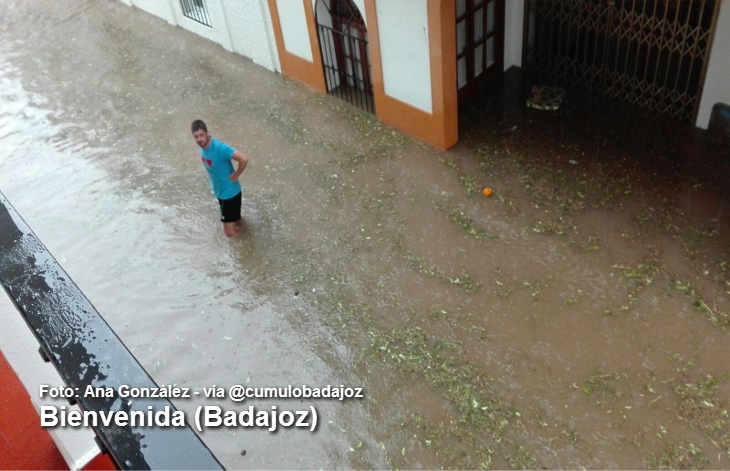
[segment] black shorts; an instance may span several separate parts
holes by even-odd
[[[221,221],[224,223],[230,223],[239,221],[241,218],[241,202],[242,194],[240,191],[237,195],[229,199],[224,200],[218,199],[221,211]]]

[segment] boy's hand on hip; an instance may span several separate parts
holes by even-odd
[[[239,178],[239,174],[238,174],[234,172],[229,175],[229,178],[231,182],[236,182]]]

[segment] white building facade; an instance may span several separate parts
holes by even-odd
[[[322,92],[338,95],[376,115],[380,119],[418,138],[446,150],[458,141],[458,107],[484,88],[498,75],[512,67],[521,67],[530,56],[523,43],[533,41],[531,17],[536,9],[536,0],[121,0],[220,44],[227,50],[246,56],[267,69],[292,77]],[[690,5],[686,18],[700,2],[708,20],[695,31],[689,23],[684,30],[705,35],[708,41],[688,39],[672,54],[693,54],[695,95],[681,112],[699,127],[707,129],[713,105],[730,101],[730,0],[671,0],[679,16],[682,5]],[[580,19],[562,20],[560,14],[581,16],[596,3],[583,0],[546,0],[542,6],[552,1],[560,11],[547,13],[553,22],[573,21],[587,31],[596,26]],[[635,49],[641,57],[665,54],[659,39],[647,36],[643,38],[628,37],[625,42],[637,41]],[[617,78],[618,82],[634,80],[636,89],[658,90],[654,84],[639,83],[640,70],[634,69]],[[609,4],[628,19],[646,20],[648,12],[631,11],[629,6],[619,11],[618,0]],[[623,39],[619,30],[618,44],[619,54]]]

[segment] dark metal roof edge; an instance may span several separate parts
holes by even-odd
[[[123,384],[131,387],[150,388],[158,387],[151,377],[50,253],[4,195],[0,191],[0,283],[38,341],[43,354],[53,365],[67,386],[83,391],[88,386],[117,388]],[[120,469],[225,469],[186,421],[185,427],[119,427],[115,425],[92,427],[102,451],[107,452]],[[116,395],[112,398],[89,398],[81,396],[76,399],[81,410],[102,412],[117,411],[148,411],[151,406],[155,412],[169,408],[170,413],[177,410],[168,399],[138,398],[130,401]]]

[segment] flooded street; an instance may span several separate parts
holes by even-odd
[[[321,421],[316,433],[290,429],[276,432],[208,429],[201,437],[226,468],[414,468],[730,468],[730,220],[728,143],[691,129],[575,96],[564,117],[522,109],[516,89],[506,79],[460,114],[460,143],[447,153],[431,148],[340,102],[267,70],[208,41],[117,1],[70,0],[61,7],[49,0],[6,0],[0,29],[0,189],[158,384],[198,387],[223,386],[347,385],[365,387],[366,400],[315,402]],[[197,117],[206,121],[213,136],[246,153],[252,159],[241,179],[246,232],[230,240],[222,233],[219,210],[188,129]],[[174,402],[190,415],[204,398]],[[295,409],[299,401],[255,402]],[[480,193],[486,185],[495,191],[489,199]],[[242,411],[249,402],[225,405]]]

